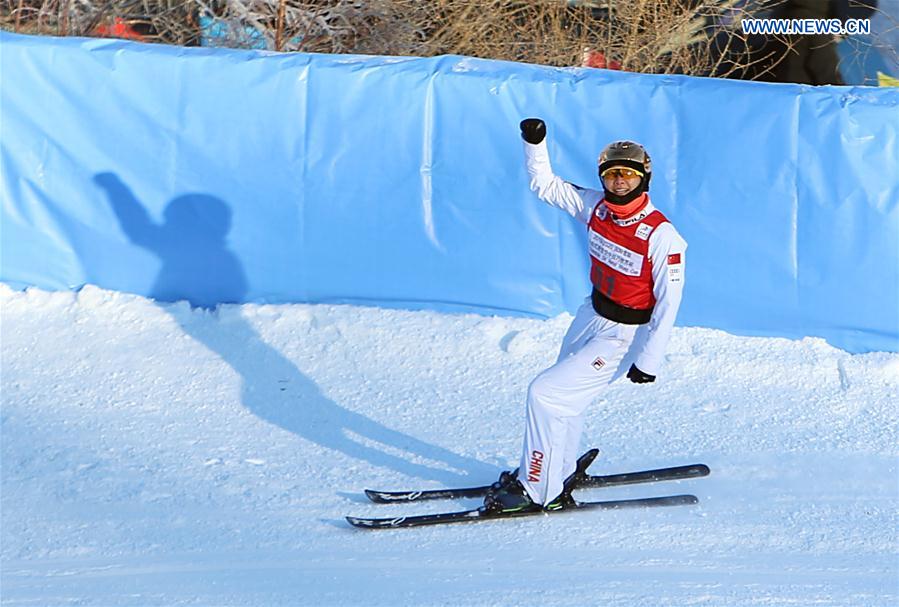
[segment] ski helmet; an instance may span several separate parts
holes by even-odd
[[[651,159],[643,146],[635,142],[624,140],[611,143],[603,149],[598,159],[598,174],[603,185],[606,201],[615,204],[621,205],[629,203],[648,190],[651,177]],[[606,188],[602,175],[608,170],[617,167],[629,168],[639,172],[642,176],[640,183],[634,190],[623,196],[618,196]]]

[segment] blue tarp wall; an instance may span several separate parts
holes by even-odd
[[[530,115],[547,120],[550,152],[558,175],[596,188],[595,157],[606,142],[626,138],[644,142],[655,159],[651,196],[688,240],[686,293],[678,323],[756,335],[819,336],[850,351],[899,351],[899,89],[802,86],[544,67],[458,57],[424,59],[293,54],[165,47],[120,41],[42,38],[3,33],[0,38],[0,159],[2,163],[0,280],[19,288],[76,289],[85,284],[207,306],[225,302],[338,302],[547,316],[574,310],[588,291],[586,237],[582,226],[529,193],[517,122]]]

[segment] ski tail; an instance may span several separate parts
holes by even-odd
[[[706,464],[691,464],[688,465],[616,474],[588,476],[577,485],[582,488],[589,488],[613,486],[618,486],[675,480],[686,480],[708,476],[711,472]]]

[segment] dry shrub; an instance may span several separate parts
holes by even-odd
[[[223,46],[311,52],[381,54],[425,56],[453,54],[563,66],[580,65],[586,48],[592,49],[621,64],[622,69],[639,72],[725,75],[750,63],[750,55],[740,55],[746,45],[739,31],[739,20],[747,15],[739,0],[648,0],[568,2],[561,0],[39,0],[0,0],[0,26],[15,31],[56,35],[92,35],[98,25],[119,16],[141,33],[146,41],[193,46],[201,42],[200,16],[214,17],[220,24],[220,34],[212,43]]]
[[[601,51],[608,59],[620,63],[622,69],[644,73],[725,74],[723,56],[744,65],[750,58],[734,52],[747,46],[739,29],[740,19],[751,15],[740,0],[641,0],[568,3],[551,0],[522,1],[486,0],[475,2],[456,0],[433,0],[429,3],[430,22],[437,25],[427,32],[423,55],[448,53],[520,61],[557,66],[579,65],[586,50]],[[774,1],[754,4],[756,11],[768,10]]]

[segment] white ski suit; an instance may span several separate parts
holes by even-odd
[[[626,374],[631,364],[649,375],[657,376],[681,299],[684,277],[686,243],[667,219],[653,229],[637,230],[637,235],[648,233],[648,255],[651,266],[652,294],[656,298],[649,322],[644,324],[625,324],[607,319],[595,312],[590,296],[581,305],[565,335],[556,363],[539,374],[529,386],[527,401],[527,422],[518,478],[534,502],[545,505],[562,493],[564,480],[574,471],[587,408],[611,382]],[[576,187],[553,174],[545,140],[538,144],[523,143],[531,188],[541,200],[568,213],[589,226],[593,214],[605,216],[608,211],[602,202],[604,192]],[[647,205],[636,215],[625,220],[632,225],[655,210],[647,197]],[[623,243],[615,243],[612,247],[632,257],[637,254],[620,248]],[[596,253],[591,241],[591,253]]]

